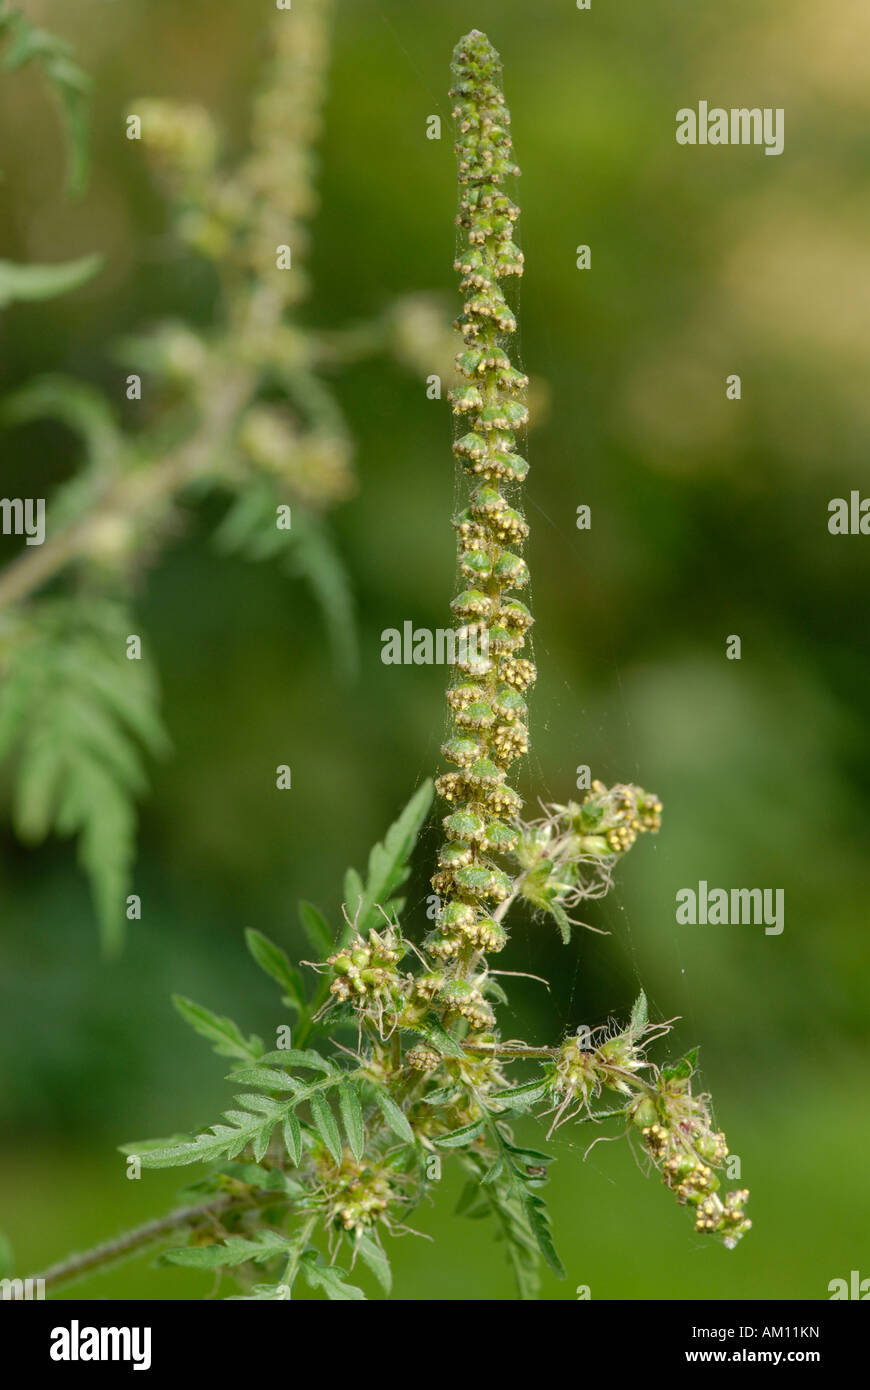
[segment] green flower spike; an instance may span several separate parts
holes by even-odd
[[[485,35],[475,30],[460,41],[452,55],[460,201],[458,220],[468,242],[455,261],[465,299],[458,326],[466,345],[455,361],[465,384],[451,392],[452,409],[462,427],[452,449],[474,483],[467,506],[455,519],[461,574],[473,587],[463,587],[450,605],[458,619],[476,624],[482,660],[469,681],[460,669],[447,697],[456,731],[441,751],[460,770],[442,775],[436,786],[452,810],[444,822],[448,840],[439,856],[440,868],[431,882],[444,900],[433,950],[441,958],[467,962],[474,950],[501,949],[505,932],[489,917],[490,905],[506,899],[510,882],[489,855],[512,850],[520,832],[499,817],[516,817],[523,803],[505,781],[511,764],[528,750],[525,703],[518,694],[535,680],[535,666],[521,654],[533,618],[513,591],[528,583],[528,566],[513,548],[529,534],[515,495],[529,468],[517,449],[517,432],[527,424],[528,411],[521,397],[528,378],[511,363],[507,342],[517,324],[503,294],[502,282],[523,272],[523,256],[512,238],[519,209],[504,190],[505,181],[520,174],[511,154],[510,117],[500,85],[501,62]],[[485,1018],[471,1010],[471,1027],[484,1026]]]

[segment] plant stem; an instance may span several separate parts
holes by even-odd
[[[163,498],[170,497],[213,468],[215,452],[223,447],[235,416],[254,389],[253,378],[244,373],[226,380],[206,399],[207,411],[197,432],[174,453],[158,463],[124,474],[112,482],[99,505],[86,517],[69,524],[43,546],[28,550],[8,566],[0,577],[0,610],[25,598],[73,561],[87,554],[93,538],[108,518],[120,517],[126,520],[140,513],[145,513]]]
[[[49,1267],[32,1278],[43,1281],[45,1288],[53,1287],[82,1277],[117,1259],[126,1257],[159,1240],[183,1226],[193,1224],[204,1219],[221,1215],[238,1202],[238,1198],[227,1195],[201,1203],[179,1208],[162,1217],[145,1223],[112,1240],[107,1241],[81,1254],[75,1254]]]
[[[538,1058],[551,1060],[558,1056],[560,1049],[555,1047],[530,1047],[523,1044],[481,1043],[474,1043],[464,1039],[462,1045],[466,1051],[483,1053],[493,1055],[498,1058]]]
[[[288,1259],[281,1281],[291,1291],[299,1270],[299,1266],[317,1222],[317,1213],[314,1213],[304,1224],[298,1233],[293,1250]]]

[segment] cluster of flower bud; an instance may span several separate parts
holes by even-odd
[[[424,944],[429,954],[438,960],[447,961],[469,954],[469,950],[487,953],[497,953],[503,949],[507,941],[507,934],[502,924],[490,916],[482,915],[472,903],[457,900],[447,903],[438,914],[436,929],[426,939]]]
[[[328,1221],[342,1231],[356,1237],[363,1235],[378,1222],[387,1220],[390,1207],[404,1198],[400,1182],[401,1177],[387,1160],[369,1157],[358,1161],[345,1149],[340,1166],[336,1168],[333,1160],[324,1152],[321,1162],[320,1183],[320,1201],[326,1209]]]
[[[396,968],[404,953],[404,944],[397,928],[387,927],[380,932],[372,930],[365,939],[356,932],[350,943],[328,958],[327,964],[335,975],[330,985],[330,995],[338,1002],[351,1002],[360,1013],[382,1021],[386,1012],[392,1016],[400,1009],[406,988],[406,980]]]
[[[733,1248],[752,1223],[744,1214],[749,1190],[739,1189],[720,1196],[721,1180],[714,1170],[723,1167],[729,1155],[725,1134],[714,1129],[710,1113],[708,1096],[691,1094],[692,1066],[684,1064],[675,1068],[665,1068],[657,1075],[655,1092],[642,1094],[631,1108],[632,1123],[640,1130],[644,1145],[665,1184],[675,1195],[678,1201],[695,1209],[695,1229],[700,1233],[718,1235],[728,1248]]]
[[[485,997],[486,976],[467,978],[437,969],[418,975],[413,982],[413,992],[405,1018],[413,1019],[414,1006],[436,1006],[442,1014],[443,1022],[448,1026],[464,1020],[473,1031],[491,1028],[494,1023],[494,1012]]]
[[[354,489],[355,481],[351,466],[351,450],[349,440],[344,433],[299,428],[296,421],[285,408],[257,402],[249,407],[240,421],[237,442],[245,457],[258,469],[288,486],[293,497],[313,506],[325,506],[346,498]]]
[[[549,1073],[555,1112],[551,1130],[583,1113],[591,1115],[590,1102],[606,1090],[625,1096],[634,1096],[637,1074],[652,1067],[645,1054],[645,1048],[653,1035],[658,1036],[665,1027],[644,1026],[614,1031],[606,1027],[590,1031],[587,1046],[577,1037],[568,1038],[562,1045]]]
[[[440,1058],[448,1077],[447,1084],[439,1084],[432,1105],[428,1104],[425,1092],[420,1099],[415,1127],[422,1141],[436,1141],[441,1136],[475,1123],[485,1117],[503,1109],[491,1093],[507,1085],[501,1061],[495,1052],[482,1051],[478,1053],[465,1052],[462,1058]],[[495,1033],[486,1032],[475,1035],[477,1041],[495,1043]]]
[[[583,801],[549,805],[543,818],[525,825],[515,851],[523,872],[519,882],[519,891],[526,900],[547,911],[569,910],[583,900],[604,896],[611,884],[611,871],[617,859],[628,851],[640,833],[657,832],[661,824],[662,805],[655,795],[629,784],[617,784],[610,788],[595,780]]]

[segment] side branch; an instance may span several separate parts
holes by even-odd
[[[107,1241],[82,1254],[74,1254],[31,1277],[42,1282],[47,1289],[80,1278],[113,1261],[133,1254],[184,1226],[223,1214],[239,1200],[230,1196],[223,1196],[210,1201],[179,1208],[162,1217],[145,1223],[112,1240]]]
[[[89,516],[70,523],[42,546],[25,552],[0,574],[0,610],[26,598],[72,562],[87,554],[92,541],[107,518],[119,516],[125,519],[148,510],[163,498],[170,497],[213,468],[215,452],[222,447],[235,416],[248,398],[253,388],[253,380],[246,375],[224,385],[215,394],[208,413],[193,436],[176,451],[159,463],[136,469],[114,480],[99,503]]]

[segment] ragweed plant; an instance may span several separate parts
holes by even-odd
[[[525,425],[524,385],[508,346],[515,324],[502,284],[523,271],[514,231],[519,211],[505,189],[516,173],[497,55],[483,34],[472,30],[455,49],[453,67],[463,246],[456,261],[466,301],[458,325],[464,340],[452,410],[464,421],[453,450],[472,478],[470,497],[455,519],[463,587],[451,606],[461,623],[476,628],[475,658],[459,665],[447,696],[455,727],[442,752],[454,767],[435,784],[444,804],[444,841],[432,882],[440,903],[435,929],[419,945],[410,938],[401,891],[414,843],[432,802],[432,786],[425,783],[371,855],[365,877],[349,870],[344,889],[344,922],[337,933],[311,904],[300,913],[315,957],[313,991],[283,951],[253,930],[247,941],[257,963],[277,982],[294,1022],[278,1029],[275,1048],[184,998],[174,1001],[185,1020],[230,1061],[235,1101],[222,1120],[194,1136],[128,1145],[123,1152],[145,1169],[208,1165],[177,1213],[44,1273],[49,1285],[184,1228],[188,1242],[163,1253],[163,1262],[236,1275],[246,1300],[289,1300],[299,1278],[331,1299],[363,1299],[350,1271],[361,1261],[390,1292],[389,1238],[407,1230],[415,1209],[436,1195],[444,1161],[454,1161],[467,1175],[457,1210],[471,1217],[490,1217],[513,1265],[520,1297],[536,1296],[540,1260],[562,1275],[543,1195],[551,1157],[515,1135],[516,1118],[536,1114],[548,1129],[590,1121],[620,1124],[702,1232],[732,1248],[748,1228],[745,1191],[722,1194],[719,1175],[728,1155],[725,1137],[714,1125],[709,1098],[697,1088],[697,1051],[663,1067],[650,1057],[650,1046],[669,1032],[670,1021],[651,1022],[641,993],[626,1024],[609,1023],[548,1046],[503,1038],[496,1014],[505,992],[488,959],[506,945],[506,914],[514,903],[553,917],[567,942],[576,905],[607,892],[614,868],[640,834],[658,831],[662,807],[655,796],[635,786],[594,783],[581,801],[545,807],[545,816],[526,822],[508,770],[529,745],[524,694],[536,674],[525,648],[532,615],[516,594],[529,576],[519,549],[528,532],[518,501],[527,466],[518,451],[518,432]]]
[[[50,415],[82,439],[85,459],[75,477],[46,502],[44,542],[26,546],[0,575],[0,757],[14,759],[12,824],[23,841],[37,845],[52,833],[74,837],[93,891],[104,946],[114,951],[122,940],[135,851],[136,803],[147,787],[146,760],[167,750],[149,644],[132,602],[137,585],[187,519],[184,507],[212,493],[226,504],[213,540],[220,551],[273,562],[306,580],[320,606],[339,668],[351,675],[355,664],[355,627],[350,585],[324,515],[356,489],[351,435],[330,383],[336,365],[387,350],[417,370],[446,337],[438,311],[424,295],[397,301],[377,320],[322,334],[300,317],[309,287],[310,219],[317,206],[315,147],[320,130],[330,45],[331,0],[312,0],[303,7],[276,15],[272,27],[272,55],[252,108],[249,149],[235,166],[223,159],[218,129],[206,109],[167,101],[133,100],[125,123],[131,158],[144,152],[167,199],[177,244],[209,266],[216,287],[211,327],[169,321],[127,340],[117,350],[128,371],[124,389],[136,428],[122,428],[114,404],[88,383],[56,375],[34,380],[0,403],[0,423],[10,428]],[[77,187],[84,177],[83,122],[88,80],[64,46],[0,0],[0,44],[9,39],[3,65],[42,62],[73,134],[71,178]],[[17,266],[0,261],[0,303],[73,289],[98,269],[99,257],[57,266]]]

